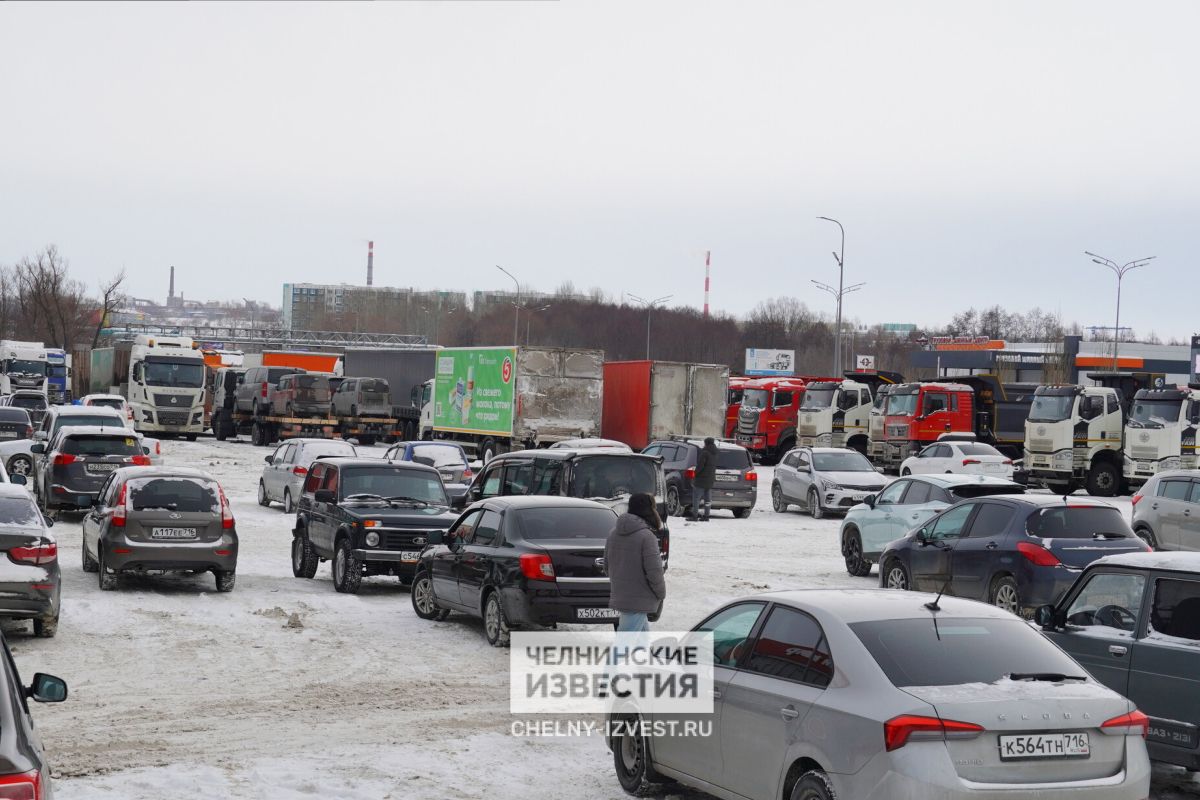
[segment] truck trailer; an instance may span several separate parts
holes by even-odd
[[[679,435],[697,438],[724,436],[730,377],[728,367],[717,365],[643,360],[624,362],[608,362],[603,365],[604,393],[601,436],[623,442],[636,450],[641,450],[653,440]]]
[[[426,384],[434,379],[437,349],[378,349],[357,348],[346,350],[343,359],[343,376],[381,378],[387,380],[391,397],[391,416],[395,421],[393,434],[384,437],[388,439],[414,440],[420,437],[421,408]]]

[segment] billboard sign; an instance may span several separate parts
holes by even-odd
[[[440,431],[510,436],[513,428],[514,390],[516,383],[516,352],[514,348],[455,348],[438,351],[434,393],[434,428]]]
[[[745,374],[749,376],[792,376],[795,371],[795,350],[761,349],[748,348],[746,351]]]

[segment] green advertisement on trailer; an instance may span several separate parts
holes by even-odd
[[[438,353],[434,390],[434,427],[438,430],[466,433],[511,436],[513,427],[513,412],[516,362],[514,348],[456,348],[442,350]]]

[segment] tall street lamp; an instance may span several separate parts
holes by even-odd
[[[1121,290],[1123,277],[1129,272],[1145,265],[1156,257],[1154,256],[1138,259],[1119,266],[1111,260],[1098,255],[1089,251],[1085,251],[1086,255],[1090,256],[1095,263],[1105,266],[1111,269],[1117,277],[1118,286],[1117,293],[1116,316],[1113,338],[1113,374],[1117,373],[1119,369],[1118,351],[1119,345]]]
[[[831,294],[836,300],[835,352],[833,366],[834,377],[840,377],[843,373],[842,349],[841,345],[843,301],[845,295],[861,289],[866,283],[860,283],[845,287],[844,282],[844,249],[845,239],[844,228],[838,220],[822,216],[816,218],[837,224],[841,233],[841,244],[838,252],[832,253],[839,266],[839,282],[836,290],[831,286],[814,280],[810,281],[821,289]]]
[[[496,268],[512,279],[516,287],[516,299],[514,305],[514,324],[513,347],[519,345],[519,321],[520,299],[520,285],[516,278],[508,271],[496,264]]]
[[[647,311],[646,360],[650,360],[651,324],[652,312],[655,307],[660,307],[673,297],[673,295],[669,295],[651,300],[647,300],[630,293],[625,293],[625,296],[644,306]]]
[[[530,334],[531,322],[534,314],[545,311],[551,308],[551,305],[547,304],[537,308],[526,306],[527,319],[526,344],[527,348],[530,344]]]

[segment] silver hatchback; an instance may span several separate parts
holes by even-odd
[[[282,442],[271,455],[265,457],[266,464],[261,475],[258,488],[258,503],[265,507],[276,501],[281,503],[285,514],[294,514],[310,465],[320,457],[355,457],[358,453],[353,445],[343,439],[297,438]]]
[[[1200,470],[1178,470],[1158,473],[1141,486],[1133,497],[1133,531],[1155,550],[1200,551]]]
[[[1130,701],[1094,680],[1083,668],[1023,621],[999,609],[962,599],[858,590],[811,590],[762,594],[728,603],[693,630],[714,635],[714,704],[710,729],[697,735],[671,735],[687,728],[661,715],[618,706],[609,742],[617,776],[624,790],[636,794],[665,777],[722,797],[805,800],[922,798],[992,800],[1035,796],[1041,800],[1141,800],[1149,795],[1150,765],[1144,740],[1149,721]]]

